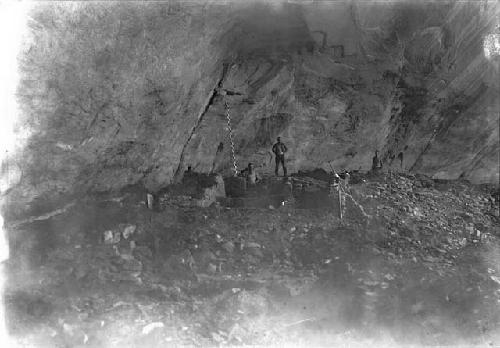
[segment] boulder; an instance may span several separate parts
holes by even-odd
[[[207,207],[211,205],[216,202],[218,198],[222,198],[226,196],[225,185],[223,178],[219,175],[213,176],[214,182],[211,186],[207,187],[201,187],[201,198],[196,200],[195,204],[200,207]]]

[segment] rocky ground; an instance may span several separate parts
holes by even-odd
[[[276,345],[280,346],[394,346],[451,345],[498,346],[500,342],[500,227],[498,190],[456,181],[437,181],[424,177],[398,174],[358,175],[351,177],[353,184],[343,188],[341,220],[337,196],[307,185],[300,187],[269,179],[243,197],[222,200],[205,208],[181,188],[164,190],[155,211],[147,209],[142,193],[131,189],[119,195],[102,195],[68,204],[51,217],[10,223],[11,258],[4,266],[8,279],[5,295],[9,331],[20,345],[42,347],[123,347]]]

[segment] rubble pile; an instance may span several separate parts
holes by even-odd
[[[346,212],[342,219],[331,205],[316,209],[298,209],[292,204],[250,209],[212,204],[207,207],[191,204],[194,196],[170,189],[162,194],[163,204],[156,212],[141,204],[114,203],[124,221],[109,221],[69,233],[59,241],[39,267],[32,266],[28,277],[11,265],[6,301],[12,333],[24,343],[36,343],[40,346],[139,346],[191,345],[208,346],[260,345],[315,342],[319,345],[329,342],[378,342],[436,344],[491,342],[500,337],[495,329],[500,322],[500,258],[498,200],[490,191],[461,182],[441,182],[409,175],[383,174],[356,178],[358,183],[345,188]],[[66,218],[70,227],[75,207]],[[28,308],[18,304],[29,302]],[[383,338],[376,333],[387,332]]]
[[[464,183],[449,181],[434,181],[426,177],[420,176],[387,174],[382,180],[369,183],[356,190],[356,194],[360,197],[368,211],[382,220],[384,225],[388,227],[387,243],[397,244],[399,239],[405,239],[404,249],[408,252],[408,246],[412,246],[432,252],[446,253],[446,251],[463,247],[469,243],[480,243],[488,240],[494,235],[498,236],[498,230],[497,225],[499,220],[498,203],[495,199],[493,189],[489,193],[476,187]],[[400,247],[395,251],[403,251]]]
[[[184,175],[181,183],[167,187],[165,190],[160,191],[158,201],[159,199],[159,208],[162,209],[169,205],[188,207],[191,206],[195,206],[205,208],[216,202],[218,199],[226,196],[226,192],[224,180],[221,175],[213,174],[208,175],[206,174],[193,172],[189,172]]]

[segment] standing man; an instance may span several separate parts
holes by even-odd
[[[275,155],[275,160],[276,166],[275,171],[275,175],[278,176],[279,163],[280,165],[281,163],[283,170],[284,175],[286,178],[287,174],[287,171],[285,165],[285,160],[284,155],[287,151],[287,147],[282,143],[280,137],[277,137],[277,141],[278,142],[273,145],[272,150]]]
[[[380,171],[382,168],[382,162],[378,156],[378,150],[376,150],[375,153],[375,155],[372,160],[372,172],[376,173]]]

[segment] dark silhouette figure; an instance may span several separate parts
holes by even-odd
[[[287,151],[287,147],[282,143],[280,137],[277,138],[277,143],[273,144],[272,150],[275,155],[275,161],[276,165],[275,170],[275,175],[278,176],[279,165],[281,164],[285,178],[287,176],[287,172],[285,164],[285,156],[284,156]]]
[[[216,153],[212,166],[211,173],[213,173],[218,166],[222,161],[224,150],[224,146],[223,142],[220,142],[217,148]]]
[[[379,172],[382,168],[382,162],[378,156],[378,150],[376,150],[375,153],[375,155],[372,160],[372,171],[376,173],[377,172]]]
[[[196,175],[192,169],[192,167],[190,164],[187,169],[186,171],[185,169],[182,179],[182,183],[186,185],[195,185],[196,183]]]
[[[400,152],[397,157],[400,161],[400,166],[402,170],[403,168],[403,152]]]

